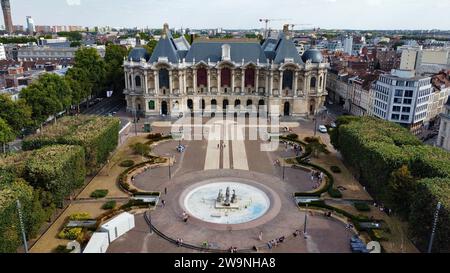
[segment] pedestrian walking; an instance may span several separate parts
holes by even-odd
[[[259,241],[262,241],[263,237],[263,232],[262,231],[260,232],[258,237]]]
[[[165,200],[161,200],[162,208],[166,207],[165,206]]]
[[[166,186],[164,190],[165,194],[166,196],[167,194],[167,188]]]

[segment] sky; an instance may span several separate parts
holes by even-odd
[[[309,24],[305,26],[298,26],[294,29],[317,27],[331,29],[436,29],[450,30],[450,0],[10,0],[12,9],[13,23],[24,25],[26,16],[32,16],[36,25],[65,25],[162,28],[163,23],[167,22],[171,28],[213,28],[236,29],[264,28],[264,24],[259,22],[260,18],[280,19],[284,20],[270,22],[269,26],[275,29],[280,29],[284,23],[297,24]]]

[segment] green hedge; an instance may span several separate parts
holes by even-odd
[[[92,198],[96,198],[97,199],[106,197],[109,191],[105,189],[100,189],[96,190],[90,194],[91,199]]]
[[[22,208],[23,219],[27,237],[27,239],[34,238],[45,219],[45,213],[39,201],[38,196],[31,186],[28,185],[24,180],[16,178],[4,173],[0,175],[0,253],[15,253],[18,247],[23,244],[21,233],[16,200],[20,200]]]
[[[99,167],[102,163],[106,162],[109,155],[118,145],[118,134],[120,126],[120,119],[110,117],[88,116],[81,115],[76,117],[65,117],[61,119],[57,123],[44,128],[43,132],[26,138],[23,142],[23,150],[32,150],[51,145],[59,144],[80,145],[85,149],[86,163],[88,169],[91,173]]]
[[[54,145],[35,150],[25,164],[25,179],[35,188],[40,188],[51,193],[53,199],[53,203],[59,204],[74,190],[82,186],[86,175],[85,162],[85,156],[83,148],[79,146],[61,145]]]
[[[117,201],[112,200],[111,201],[107,201],[106,203],[102,205],[102,209],[106,210],[110,210],[115,208],[117,203],[115,202]]]
[[[365,202],[354,202],[354,204],[353,204],[355,208],[359,211],[367,212],[371,210],[369,205]]]
[[[415,201],[412,205],[409,219],[409,223],[411,227],[411,233],[413,241],[418,245],[420,249],[427,249],[435,214],[437,203],[441,202],[441,207],[438,220],[432,252],[450,253],[450,178],[434,178],[432,179],[425,179],[418,181],[417,190],[414,196]]]
[[[434,212],[430,209],[420,210],[420,206],[424,205],[423,200],[418,193],[426,193],[428,201],[439,199],[439,190],[429,190],[436,187],[445,192],[445,183],[449,184],[450,170],[450,153],[438,148],[425,145],[406,129],[396,124],[370,117],[340,117],[337,122],[338,128],[330,134],[332,144],[339,151],[354,174],[372,195],[405,219],[410,219],[409,230],[421,250],[426,250],[424,242],[428,241],[431,230],[429,217],[433,216]],[[437,250],[446,249],[443,245],[449,241],[442,237],[436,239]],[[405,165],[413,177],[409,178],[404,170],[405,175],[399,176],[400,171]],[[448,214],[443,214],[443,221],[449,223]],[[428,183],[417,183],[421,179]],[[444,182],[437,182],[441,177]],[[421,212],[424,217],[417,217]]]
[[[133,166],[136,163],[132,160],[126,160],[122,161],[119,165],[120,167],[124,167],[128,168]]]
[[[125,191],[132,194],[136,194],[140,193],[139,191],[135,190],[134,189],[130,190],[130,186],[126,181],[126,179],[127,175],[133,171],[145,166],[149,164],[151,164],[156,163],[154,162],[162,159],[158,157],[150,157],[151,159],[147,161],[137,164],[125,170],[118,176],[117,181],[118,185]]]

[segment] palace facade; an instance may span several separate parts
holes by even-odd
[[[324,62],[320,51],[316,49],[307,50],[301,57],[298,53],[286,27],[277,39],[269,38],[261,45],[257,40],[239,39],[197,39],[191,46],[184,37],[174,39],[167,24],[164,24],[163,34],[150,57],[142,46],[134,48],[124,62],[125,82],[125,93],[128,111],[144,116],[172,115],[177,116],[182,113],[201,112],[208,115],[228,109],[238,112],[248,112],[248,109],[264,106],[270,114],[278,114],[286,116],[307,116],[316,114],[325,101],[328,63]]]

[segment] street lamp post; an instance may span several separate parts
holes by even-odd
[[[169,176],[169,180],[171,180],[171,155],[169,154],[167,154],[168,158],[168,166]]]
[[[149,212],[148,216],[149,224],[149,235],[152,235],[153,234],[153,230],[151,220],[151,215]],[[149,211],[150,209],[150,204],[149,206]]]
[[[134,109],[134,118],[135,130],[135,134],[137,137],[137,111],[138,110]]]
[[[24,225],[23,221],[23,217],[21,209],[21,204],[19,200],[17,198],[17,206],[19,218],[21,229],[23,241],[24,245],[25,253],[28,253],[28,247],[26,237]]]
[[[433,242],[437,226],[438,219],[440,208],[441,210],[441,202],[438,202],[435,213],[434,218],[433,226],[430,240],[428,249],[428,253],[431,253],[432,249]]]
[[[307,220],[308,208],[308,204],[306,204],[306,209],[304,221],[304,237],[306,240],[307,236]]]

